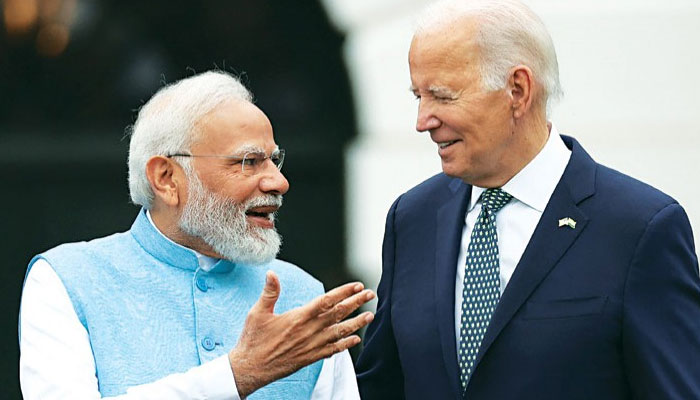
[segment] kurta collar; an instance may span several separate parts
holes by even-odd
[[[200,259],[197,252],[176,243],[165,236],[152,224],[148,217],[146,209],[141,209],[130,230],[132,235],[142,248],[155,258],[162,262],[175,267],[194,271],[200,268]],[[221,259],[212,266],[209,272],[221,273],[231,271],[235,265],[227,260]]]

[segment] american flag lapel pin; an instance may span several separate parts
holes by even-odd
[[[567,218],[563,218],[559,219],[558,224],[559,227],[569,226],[571,229],[575,229],[576,225],[576,221],[569,217],[565,217]]]

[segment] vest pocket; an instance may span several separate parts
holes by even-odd
[[[544,302],[526,302],[522,316],[523,320],[553,319],[592,316],[601,314],[608,299],[607,295],[598,297],[589,297],[561,299]]]

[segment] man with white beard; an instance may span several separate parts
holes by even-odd
[[[354,333],[374,318],[370,312],[346,319],[352,312],[375,296],[356,281],[324,293],[320,283],[297,267],[275,258],[282,240],[274,228],[275,215],[289,186],[281,171],[285,153],[275,144],[269,119],[252,102],[252,96],[236,78],[222,72],[206,72],[164,87],[142,107],[132,131],[129,156],[129,184],[132,201],[143,207],[129,231],[86,242],[64,244],[36,256],[29,264],[20,311],[20,379],[24,399],[280,399],[359,399],[353,368],[347,350],[361,341]]]

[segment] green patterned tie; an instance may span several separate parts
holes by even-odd
[[[496,227],[496,213],[511,200],[512,196],[500,189],[487,189],[481,196],[482,209],[474,226],[468,248],[464,278],[463,298],[458,358],[462,391],[465,391],[473,370],[478,351],[492,316],[500,297],[500,276],[498,242]]]

